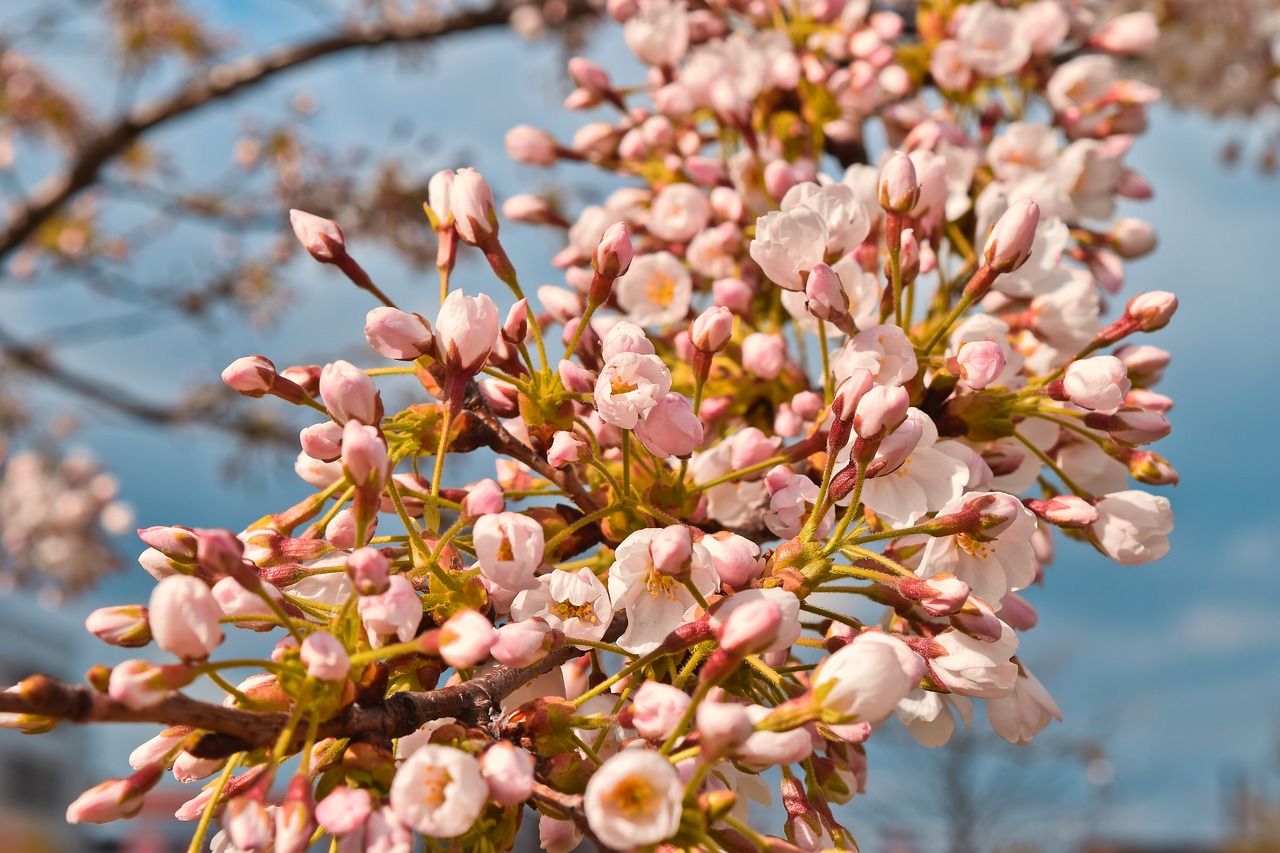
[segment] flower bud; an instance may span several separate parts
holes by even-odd
[[[1110,433],[1113,439],[1122,444],[1133,446],[1149,444],[1166,437],[1171,431],[1171,424],[1160,412],[1144,410],[1139,408],[1124,407],[1113,414],[1093,412],[1085,416],[1085,425],[1095,429],[1105,430]]]
[[[999,345],[991,341],[971,341],[962,345],[956,356],[960,379],[965,385],[976,390],[981,390],[992,384],[1004,370],[1005,362],[1004,352]]]
[[[149,611],[151,630],[158,645],[164,650],[190,661],[204,660],[222,641],[224,636],[219,620],[223,614],[207,586],[195,577],[184,575],[176,575],[163,579],[152,593]]]
[[[1131,387],[1124,364],[1116,356],[1104,355],[1077,360],[1068,365],[1062,380],[1062,388],[1070,402],[1085,409],[1096,410],[1114,410],[1121,406]]]
[[[721,649],[736,656],[744,656],[762,651],[770,647],[777,639],[782,626],[783,614],[778,604],[768,599],[760,598],[731,609],[722,622],[718,624],[716,633]]]
[[[148,620],[148,608],[141,605],[126,605],[113,607],[101,608],[92,612],[86,619],[86,629],[102,640],[112,645],[128,648],[143,647],[151,641],[152,635]]]
[[[404,361],[411,361],[434,350],[434,341],[430,325],[426,319],[417,313],[408,313],[395,308],[382,306],[368,312],[364,329],[366,339],[372,348],[384,357]]]
[[[1031,199],[1023,198],[1014,202],[996,223],[987,239],[984,250],[985,263],[998,273],[1012,272],[1024,264],[1030,255],[1040,217],[1039,206]]]
[[[814,264],[806,281],[805,292],[807,308],[812,315],[821,321],[843,324],[848,317],[849,305],[848,297],[838,276],[831,267],[824,263]]]
[[[971,591],[968,585],[953,574],[941,573],[926,579],[904,578],[899,586],[899,590],[905,597],[918,602],[927,613],[934,616],[945,616],[954,613],[962,608],[969,598]]]
[[[105,781],[84,792],[66,810],[66,820],[68,824],[87,823],[104,823],[118,819],[134,817],[143,807],[143,797],[159,780],[164,771],[163,765],[154,764],[141,769],[130,777]]]
[[[680,722],[692,701],[689,695],[673,686],[653,681],[646,681],[635,692],[632,703],[626,711],[631,725],[641,736],[655,741],[667,738]]]
[[[592,257],[592,266],[598,278],[607,281],[605,288],[611,287],[613,280],[626,273],[630,266],[633,255],[633,248],[626,222],[616,222],[606,229]],[[589,301],[594,304],[601,304],[608,298],[609,290],[605,289],[603,293],[597,293],[594,281]]]
[[[390,563],[381,550],[369,547],[361,547],[351,552],[347,560],[347,572],[351,579],[359,595],[380,595],[388,590]]]
[[[704,428],[700,419],[694,414],[691,403],[681,394],[670,392],[658,399],[634,428],[636,436],[649,451],[660,458],[675,457],[683,459],[689,458],[702,443],[704,436]]]
[[[295,235],[306,251],[316,260],[322,263],[332,263],[341,256],[346,254],[344,234],[336,222],[296,209],[291,209],[289,216]]]
[[[310,840],[316,828],[310,778],[304,773],[298,773],[291,779],[285,799],[275,812],[275,853],[304,853],[310,845]]]
[[[732,336],[733,326],[733,314],[725,307],[713,306],[698,316],[690,326],[690,337],[695,347],[702,352],[715,353],[722,351],[728,344]]]
[[[264,805],[249,793],[230,800],[224,813],[223,824],[229,838],[235,849],[249,853],[260,853],[269,847],[273,839],[273,820]]]
[[[314,631],[305,638],[300,647],[301,660],[306,668],[308,676],[327,682],[335,682],[344,680],[350,671],[351,666],[348,654],[343,644],[331,634],[324,631]]]
[[[354,833],[362,827],[372,810],[372,799],[368,790],[339,785],[316,805],[315,817],[319,825],[332,835],[339,838]]]
[[[509,623],[498,629],[496,641],[490,651],[493,658],[504,665],[515,667],[533,666],[543,660],[554,644],[554,631],[543,619],[535,617],[530,619]]]
[[[377,389],[372,380],[366,373],[348,362],[340,360],[324,366],[321,372],[319,388],[321,398],[333,419],[340,424],[346,424],[350,419],[369,425],[377,425],[381,415],[381,404]]]
[[[386,444],[375,427],[366,425],[351,419],[344,428],[341,459],[343,468],[354,485],[373,491],[381,491],[390,474],[391,465]]]
[[[867,440],[882,438],[896,429],[905,420],[910,400],[908,392],[900,386],[875,386],[868,390],[859,400],[853,422],[855,431],[860,438]]]
[[[492,648],[497,640],[497,632],[490,621],[475,610],[463,609],[451,616],[440,629],[439,640],[439,653],[446,664],[456,669],[472,667],[488,659]]]
[[[221,377],[225,384],[242,395],[259,399],[269,393],[278,376],[274,364],[268,359],[259,355],[238,358],[222,371]]]
[[[191,679],[190,669],[184,666],[162,667],[145,660],[128,660],[117,665],[111,670],[107,688],[108,696],[134,710],[144,710],[162,702],[174,688],[189,683]]]
[[[1152,227],[1149,223],[1133,218],[1126,217],[1115,220],[1106,235],[1106,239],[1120,256],[1126,259],[1136,259],[1151,253],[1156,247],[1157,239]]]
[[[906,153],[899,151],[894,153],[882,169],[878,186],[878,198],[880,206],[886,211],[904,215],[909,213],[919,200],[920,188],[915,169],[910,157]]]
[[[530,752],[507,741],[496,741],[480,757],[480,770],[488,787],[490,798],[500,805],[508,807],[520,805],[532,796],[535,780],[534,773],[536,761]]]
[[[695,713],[695,722],[703,749],[712,754],[720,754],[730,751],[743,744],[754,732],[754,726],[744,706],[736,703],[705,700],[699,704]]]
[[[547,453],[548,464],[555,468],[560,468],[580,460],[585,455],[589,455],[589,448],[586,442],[571,432],[560,430],[553,435],[552,444]]]
[[[325,462],[331,462],[337,460],[341,454],[342,426],[328,419],[322,423],[303,428],[299,434],[299,442],[304,453],[310,458]]]
[[[502,487],[494,480],[486,478],[476,482],[467,488],[467,493],[462,502],[463,514],[469,518],[477,518],[483,515],[502,512],[505,508],[505,500]]]
[[[449,228],[454,224],[454,217],[450,201],[450,194],[456,175],[453,170],[442,170],[435,173],[429,180],[427,190],[427,207],[432,219],[432,226],[438,230]]]
[[[1087,527],[1097,520],[1098,516],[1097,510],[1088,502],[1074,495],[1058,495],[1047,500],[1033,499],[1025,499],[1023,503],[1038,516],[1057,526],[1065,528],[1078,528]]]
[[[503,340],[512,345],[517,346],[524,343],[528,335],[528,302],[525,297],[513,304],[500,331]]]
[[[558,366],[558,373],[562,383],[568,392],[580,394],[592,393],[597,379],[596,375],[575,363],[567,360],[561,360]]]
[[[1151,291],[1136,295],[1127,303],[1125,314],[1136,322],[1139,329],[1146,332],[1154,332],[1166,326],[1178,307],[1178,299],[1174,294],[1164,291]]]
[[[436,340],[441,360],[451,372],[471,377],[481,371],[499,335],[497,307],[487,295],[472,297],[465,296],[458,290],[449,293],[438,315],[436,325]]]
[[[457,171],[449,188],[449,206],[454,219],[454,226],[460,238],[469,245],[480,245],[497,236],[498,222],[491,188],[479,172],[472,168],[464,168]]]
[[[520,124],[508,131],[505,138],[505,145],[508,155],[515,161],[523,164],[544,167],[553,165],[558,158],[559,146],[554,136],[546,131]]]

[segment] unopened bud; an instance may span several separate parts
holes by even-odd
[[[1030,255],[1040,217],[1039,206],[1029,198],[1016,200],[996,223],[987,239],[984,250],[985,263],[998,273],[1012,272],[1022,266]]]
[[[910,158],[906,153],[898,151],[891,157],[882,170],[878,187],[878,197],[880,206],[886,211],[904,215],[908,213],[914,208],[920,197],[920,187],[914,166]]]
[[[316,260],[322,263],[333,263],[340,257],[346,254],[344,234],[336,222],[296,209],[290,209],[290,221],[297,238],[307,252]]]

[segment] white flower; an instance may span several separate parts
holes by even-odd
[[[1018,503],[1012,523],[992,540],[982,541],[963,533],[950,536],[931,538],[926,545],[916,574],[924,579],[944,572],[953,574],[969,585],[975,595],[990,603],[997,603],[1009,592],[1024,588],[1034,580],[1037,564],[1030,540],[1036,528],[1035,516]],[[947,504],[938,512],[939,516],[958,512],[970,501],[990,493],[968,492]]]
[[[534,574],[541,564],[544,556],[544,533],[541,525],[527,516],[511,511],[481,516],[476,520],[473,530],[474,546],[482,574],[497,585],[512,591],[535,588],[538,582]]]
[[[1061,219],[1055,217],[1043,220],[1038,224],[1027,260],[1018,268],[997,277],[992,286],[994,290],[1016,298],[1025,298],[1047,294],[1070,280],[1071,271],[1061,265],[1062,255],[1069,240],[1069,229]]]
[[[457,748],[434,744],[429,744],[416,750],[397,770],[390,792],[391,803],[397,818],[423,835],[432,838],[454,838],[468,831],[485,808],[489,794],[478,760]]]
[[[609,571],[608,590],[615,610],[625,610],[628,618],[627,630],[617,642],[620,647],[636,654],[645,654],[658,646],[667,635],[684,621],[686,612],[696,604],[693,596],[680,580],[659,571],[654,565],[649,546],[661,531],[655,528],[647,528],[631,533],[615,550],[615,561]],[[695,586],[703,596],[713,593],[719,583],[707,552],[701,545],[694,544],[690,578]]]
[[[685,243],[709,224],[712,213],[711,205],[706,191],[690,183],[674,183],[664,188],[653,198],[645,229],[661,240],[672,243]]]
[[[627,273],[617,279],[614,290],[619,307],[626,313],[629,320],[640,326],[656,326],[674,323],[684,318],[688,312],[692,294],[692,280],[689,272],[678,258],[668,252],[661,251],[635,257]]]
[[[1048,725],[1052,718],[1062,722],[1062,714],[1056,702],[1037,678],[1030,671],[1023,668],[1012,692],[1005,696],[988,700],[987,707],[988,720],[993,730],[1004,739],[1015,744],[1025,744]]]
[[[866,239],[870,228],[870,217],[856,198],[853,189],[847,185],[838,183],[823,185],[812,182],[803,182],[795,185],[787,191],[780,203],[781,211],[786,212],[801,206],[809,208],[820,216],[827,229],[826,251],[833,256],[843,256],[850,252]]]
[[[653,0],[641,6],[627,21],[624,28],[624,36],[627,45],[638,58],[649,65],[660,66],[670,66],[681,60],[688,48],[690,33],[689,19],[684,3],[665,0]]]
[[[613,611],[606,588],[588,567],[575,571],[556,570],[537,578],[537,588],[520,592],[511,604],[511,617],[514,622],[520,622],[537,616],[564,633],[567,639],[580,638],[595,641],[602,639],[612,619]]]
[[[584,793],[583,806],[589,826],[596,836],[605,846],[618,850],[632,850],[655,844],[671,837],[678,830],[682,811],[683,787],[677,772],[667,759],[655,752],[643,749],[627,749],[608,759],[597,769],[588,782]]]
[[[814,672],[812,686],[815,697],[823,708],[837,713],[846,721],[877,723],[886,717],[918,684],[925,671],[925,661],[900,640],[874,631],[866,631],[822,661]]]
[[[907,417],[921,426],[921,438],[901,466],[889,474],[868,479],[863,486],[862,501],[893,528],[913,525],[927,514],[938,510],[961,494],[969,478],[968,465],[942,449],[956,442],[937,442],[938,432],[931,419],[920,410],[913,407],[908,409]],[[841,453],[847,460],[847,448]]]
[[[1001,622],[1001,637],[994,642],[979,640],[954,629],[945,630],[933,639],[947,653],[929,661],[933,675],[949,690],[965,695],[990,699],[1009,694],[1014,688],[1018,673],[1018,665],[1010,660],[1020,644],[1012,628]]]
[[[786,290],[802,291],[804,286],[801,273],[810,271],[814,265],[823,262],[829,237],[827,227],[820,214],[802,204],[787,211],[772,211],[757,219],[755,236],[749,247],[750,254],[769,279]]]
[[[927,748],[935,748],[945,744],[957,729],[955,715],[958,714],[967,728],[972,720],[972,702],[968,697],[958,694],[941,694],[917,688],[900,701],[894,710],[896,718],[905,726],[916,741]]]
[[[902,385],[914,377],[918,370],[914,347],[901,328],[891,325],[877,325],[863,330],[849,339],[835,357],[831,366],[838,383],[860,367],[870,370],[879,385]]]
[[[1000,77],[1018,70],[1030,59],[1032,45],[1021,36],[1018,13],[1012,9],[1004,9],[987,0],[981,1],[967,7],[957,32],[962,57],[966,64],[983,76],[990,78]]]
[[[767,489],[762,481],[742,478],[712,486],[703,491],[707,499],[707,515],[726,527],[736,527],[747,523],[752,513],[763,503],[767,496]],[[715,447],[694,455],[689,470],[695,484],[704,484],[720,478],[736,470],[732,464],[732,440],[726,440]]]
[[[670,391],[671,379],[669,370],[657,356],[622,351],[609,359],[602,370],[595,386],[594,397],[598,413],[605,423],[624,429],[633,429],[642,416]]]
[[[1134,565],[1149,562],[1163,557],[1169,550],[1168,535],[1173,529],[1173,515],[1168,498],[1137,490],[1127,490],[1106,495],[1095,504],[1100,517],[1092,526],[1092,532],[1101,550],[1121,565]]]
[[[784,466],[777,466],[783,469],[775,479],[781,485],[772,494],[769,507],[765,514],[765,523],[769,530],[781,539],[789,539],[799,535],[805,522],[813,510],[819,495],[820,487],[807,476],[799,474],[790,474]],[[818,524],[816,532],[819,538],[826,536],[834,527],[834,508],[829,508]],[[770,478],[774,477],[771,471]]]

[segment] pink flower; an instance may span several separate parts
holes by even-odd
[[[379,648],[384,644],[386,635],[395,635],[401,643],[412,639],[422,618],[423,610],[422,603],[409,580],[401,575],[394,575],[389,578],[388,590],[382,594],[362,596],[357,600],[357,608],[373,648]]]
[[[639,326],[662,326],[683,320],[688,312],[692,296],[692,277],[682,262],[669,252],[661,251],[635,257],[626,273],[617,279],[613,287],[618,306],[626,313],[628,319]]]
[[[987,716],[992,729],[1005,740],[1015,744],[1026,744],[1053,719],[1062,721],[1062,714],[1057,704],[1035,675],[1022,667],[1013,689],[1008,695],[987,700]]]
[[[480,768],[493,800],[503,806],[514,806],[524,802],[533,794],[535,759],[530,752],[509,742],[499,740],[488,748],[480,757]]]
[[[989,699],[1007,695],[1013,691],[1018,674],[1018,666],[1010,660],[1018,647],[1018,640],[1014,630],[1000,622],[1001,633],[998,640],[978,639],[956,630],[947,630],[936,636],[933,641],[947,653],[929,660],[932,673],[943,686],[952,691],[970,696]]]
[[[751,258],[758,264],[769,279],[786,290],[802,291],[804,286],[802,275],[809,272],[816,264],[823,262],[829,237],[828,229],[820,215],[809,207],[801,205],[786,211],[772,211],[757,219],[755,236],[749,247]]]
[[[673,183],[658,192],[651,204],[647,226],[649,232],[663,241],[674,243],[686,243],[709,224],[712,212],[707,192],[689,183]]]
[[[700,736],[703,748],[713,754],[718,754],[735,748],[744,744],[754,731],[754,724],[748,715],[745,706],[731,702],[720,702],[707,699],[698,704],[695,714],[695,724]]]
[[[440,654],[446,664],[456,669],[472,667],[488,659],[491,649],[497,640],[497,632],[490,621],[475,610],[463,609],[451,616],[440,629],[439,642]]]
[[[207,585],[192,576],[176,575],[161,580],[153,592],[150,603],[149,615],[152,634],[161,648],[185,660],[194,661],[204,660],[222,641],[224,636],[219,620],[223,614]]]
[[[851,642],[822,661],[814,673],[812,687],[815,700],[824,709],[840,717],[839,723],[852,721],[877,723],[889,715],[898,703],[917,687],[925,671],[925,661],[900,640],[875,631],[864,631]]]
[[[630,352],[621,352],[608,359],[595,386],[594,397],[598,413],[604,422],[623,429],[634,429],[639,420],[670,390],[671,378],[669,370],[656,355],[643,355]]]
[[[574,637],[597,641],[601,640],[612,619],[613,613],[609,595],[604,586],[588,567],[575,571],[555,570],[538,578],[536,588],[521,591],[511,604],[511,619],[520,623],[537,617],[562,632],[570,643]],[[516,636],[516,653],[540,655],[539,647],[547,640],[531,636],[521,637]],[[534,628],[538,633],[542,628]]]
[[[703,441],[704,428],[686,397],[675,393],[667,393],[650,408],[635,428],[636,435],[648,450],[660,458],[674,457],[688,459]]]
[[[467,376],[475,375],[481,370],[497,340],[499,332],[499,321],[497,307],[487,295],[482,294],[478,297],[464,296],[461,291],[452,291],[448,295],[437,316],[436,329],[436,342],[440,357],[450,371]]]
[[[391,805],[399,819],[428,838],[454,838],[469,830],[483,811],[490,796],[478,760],[457,748],[429,743],[413,752],[397,770],[390,792]]]
[[[990,341],[976,341],[963,344],[955,357],[960,369],[960,378],[965,385],[976,390],[980,390],[994,383],[1005,368],[1004,351],[995,343]]]
[[[433,350],[434,340],[430,325],[426,319],[418,314],[405,312],[395,308],[382,306],[368,312],[364,329],[366,340],[375,351],[387,358],[410,361]]]
[[[767,653],[787,650],[800,638],[802,629],[800,622],[800,603],[795,594],[777,587],[768,588],[743,590],[713,605],[710,614],[711,628],[718,634],[725,630],[724,625],[736,611],[763,601],[774,606],[780,617],[773,640],[762,650]]]
[[[1092,45],[1106,51],[1117,54],[1144,54],[1150,52],[1156,45],[1159,39],[1159,27],[1156,17],[1148,10],[1118,15],[1105,23],[1089,40]]]
[[[528,516],[511,511],[483,516],[476,520],[473,530],[473,541],[481,571],[488,579],[509,590],[531,589],[537,587],[536,570],[542,565],[544,554],[544,533],[541,525]]]
[[[606,362],[613,360],[621,353],[634,353],[640,355],[654,355],[656,351],[652,343],[648,338],[643,328],[628,320],[619,320],[612,325],[603,336],[601,347],[601,357]],[[592,325],[599,328],[598,321]]]
[[[860,438],[869,440],[880,439],[897,429],[906,418],[909,406],[910,397],[907,391],[900,386],[877,385],[871,388],[859,399],[853,419],[854,430]]]
[[[1008,592],[1024,588],[1035,579],[1036,561],[1030,539],[1036,528],[1035,516],[1014,498],[1000,493],[967,492],[944,506],[938,512],[938,518],[965,511],[973,504],[998,497],[999,503],[987,509],[997,509],[1001,516],[982,533],[962,533],[929,539],[922,554],[917,576],[925,578],[944,573],[952,574],[969,585],[977,596],[986,601],[997,602]]]
[[[676,770],[666,758],[649,749],[626,749],[608,759],[592,775],[584,791],[583,806],[589,826],[603,844],[613,849],[632,850],[661,842],[675,834],[679,827],[682,812],[683,786]]]
[[[324,631],[314,631],[305,638],[300,649],[301,659],[307,670],[308,675],[322,681],[334,682],[346,679],[351,667],[346,648],[331,634]]]
[[[723,584],[737,588],[746,587],[749,582],[760,574],[762,568],[759,561],[760,549],[756,543],[740,535],[723,531],[703,538],[700,544],[706,549],[712,565]]]

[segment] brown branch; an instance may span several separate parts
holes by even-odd
[[[168,726],[183,725],[215,734],[193,749],[198,757],[219,758],[236,752],[273,745],[288,720],[287,714],[256,712],[203,702],[175,693],[150,708],[133,709],[90,687],[69,684],[45,675],[36,675],[24,680],[15,690],[0,693],[0,713],[32,714],[75,723],[116,722],[158,723]],[[490,730],[502,700],[528,682],[582,653],[568,645],[552,652],[540,664],[517,669],[500,665],[467,682],[426,692],[404,692],[391,695],[378,705],[352,705],[319,726],[319,736],[340,738],[376,733],[392,739],[408,735],[429,721],[447,717]]]
[[[350,50],[401,44],[429,42],[442,37],[506,24],[513,7],[504,0],[499,0],[486,9],[464,11],[443,18],[428,11],[401,19],[354,25],[339,34],[277,49],[259,57],[248,57],[216,67],[167,96],[139,106],[93,133],[78,146],[78,151],[64,170],[46,178],[12,209],[7,227],[0,234],[0,260],[8,256],[62,209],[74,196],[97,181],[103,169],[142,135],[180,117],[235,94],[280,73]],[[569,0],[563,20],[573,20],[593,12],[586,0]]]

